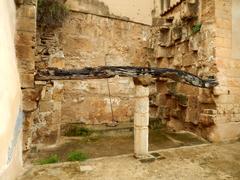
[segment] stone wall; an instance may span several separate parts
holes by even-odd
[[[23,109],[25,117],[23,132],[23,151],[25,151],[29,148],[32,141],[32,131],[35,127],[32,126],[33,120],[33,116],[34,112],[37,108],[38,92],[35,86],[34,80],[35,70],[35,64],[36,56],[35,58],[36,38],[36,0],[16,0],[17,16],[16,37],[15,43],[16,49],[16,54],[18,62],[18,67],[20,75],[21,84],[22,92],[22,96],[23,102],[22,100]]]
[[[161,17],[157,16],[154,18],[152,30],[153,37],[151,39],[152,48],[154,49],[155,63],[159,68],[172,68],[187,71],[202,78],[216,77],[217,70],[214,57],[215,55],[214,40],[215,36],[214,32],[214,22],[210,20],[214,18],[214,13],[208,9],[214,9],[214,5],[213,1],[202,1],[201,4],[197,1],[179,1],[178,4],[175,4],[163,13]],[[216,105],[212,91],[207,89],[201,89],[178,83],[162,78],[157,81],[158,93],[155,100],[158,107],[158,115],[167,126],[174,130],[189,130],[199,134],[207,139],[212,130],[214,125],[214,119],[216,115]]]
[[[171,129],[180,130],[186,129],[194,132],[212,141],[221,141],[233,139],[239,137],[239,98],[238,94],[239,86],[239,75],[238,70],[239,64],[238,60],[232,57],[232,53],[233,49],[231,41],[236,38],[232,37],[233,26],[232,11],[234,12],[231,0],[209,1],[185,0],[187,1],[179,1],[180,3],[171,7],[159,17],[154,18],[154,24],[152,30],[152,47],[155,53],[155,62],[158,67],[164,67],[180,69],[190,72],[202,78],[213,77],[217,78],[220,84],[215,88],[210,90],[204,89],[199,89],[185,85],[176,83],[165,79],[160,79],[157,83],[159,93],[156,97],[156,104],[158,104],[158,115]],[[239,15],[236,11],[235,16]]]
[[[138,23],[131,22],[123,18],[118,18],[108,15],[97,14],[79,11],[75,8],[65,20],[62,27],[45,29],[36,27],[36,2],[32,0],[19,0],[17,11],[18,19],[16,45],[19,68],[21,76],[23,96],[23,107],[25,114],[24,143],[24,150],[29,150],[33,144],[55,144],[63,132],[66,126],[73,123],[96,124],[111,123],[113,119],[120,122],[128,122],[133,120],[134,98],[135,87],[131,78],[121,78],[117,77],[112,79],[78,81],[74,80],[34,81],[34,75],[37,70],[53,67],[68,69],[109,65],[120,65],[165,67],[184,70],[203,78],[217,77],[221,85],[213,89],[201,89],[178,83],[160,77],[156,83],[150,87],[150,117],[159,118],[173,130],[190,130],[212,141],[227,140],[235,138],[239,135],[239,110],[238,95],[239,85],[238,60],[232,53],[236,28],[234,24],[238,17],[234,10],[232,0],[209,1],[185,0],[171,1],[170,7],[159,16],[159,5],[155,11],[152,27]],[[113,110],[113,118],[111,110],[111,103]]]
[[[239,51],[239,44],[236,43],[239,42],[239,30],[238,25],[240,16],[239,11],[240,6],[239,1],[235,0],[220,0],[215,2],[215,13],[216,33],[215,44],[216,50],[215,54],[217,67],[219,71],[217,75],[220,85],[214,89],[215,100],[217,104],[217,118],[215,122],[216,126],[212,135],[212,139],[217,140],[227,140],[234,139],[240,136],[240,101],[239,97],[240,91],[240,74],[239,69],[240,65],[239,52],[236,53],[236,50]]]
[[[114,120],[120,122],[128,122],[133,120],[135,86],[131,78],[123,78],[117,77],[109,80],[104,79],[100,80],[84,80],[86,81],[75,80],[35,81],[35,88],[25,90],[24,97],[26,101],[25,105],[27,125],[28,132],[25,132],[25,137],[28,137],[26,149],[29,149],[31,144],[55,144],[62,133],[63,135],[66,125],[76,123],[93,124],[99,124],[110,123]],[[89,14],[77,12],[70,12],[69,16],[65,19],[63,26],[58,28],[49,28],[45,30],[39,27],[37,30],[37,47],[35,65],[36,71],[42,69],[49,67],[54,67],[66,69],[102,66],[106,65],[139,66],[146,66],[149,61],[148,39],[150,35],[150,27],[146,25]],[[113,111],[113,117],[112,119],[111,103]]]

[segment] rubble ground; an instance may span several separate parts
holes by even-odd
[[[47,179],[56,180],[119,180],[143,180],[148,179],[153,180],[157,180],[161,179],[166,180],[219,180],[223,179],[240,180],[240,141],[235,142],[216,144],[207,144],[176,148],[162,150],[156,151],[166,158],[147,163],[142,163],[138,160],[134,158],[132,154],[128,155],[120,155],[120,156],[91,159],[84,162],[70,162],[48,165],[29,166],[24,175],[17,180],[49,180]]]

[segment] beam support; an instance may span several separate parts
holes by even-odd
[[[141,85],[136,85],[136,90],[135,99],[136,97],[135,103],[134,122],[134,153],[135,157],[139,158],[146,157],[148,154],[148,144],[149,132],[148,128],[149,122],[149,89],[147,86],[145,87]]]

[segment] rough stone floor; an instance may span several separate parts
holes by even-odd
[[[71,163],[67,162],[58,164],[33,166],[28,169],[23,176],[18,179],[19,180],[65,180],[135,180],[133,179],[142,180],[150,179],[155,180],[163,179],[170,180],[220,180],[231,179],[236,180],[240,179],[240,141],[236,141],[228,144],[207,144],[176,148],[162,150],[156,151],[166,158],[165,159],[161,159],[146,163],[142,163],[131,155],[123,155],[112,157],[107,157],[94,159],[90,159],[82,163],[76,162]]]

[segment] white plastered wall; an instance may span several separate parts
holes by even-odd
[[[14,0],[0,0],[0,180],[9,180],[14,179],[20,168],[22,164],[21,139],[21,128],[22,122],[19,122],[23,119],[19,115],[20,110],[21,94],[20,84],[19,79],[15,55],[14,41],[15,27],[15,9]],[[17,120],[19,121],[17,124]]]

